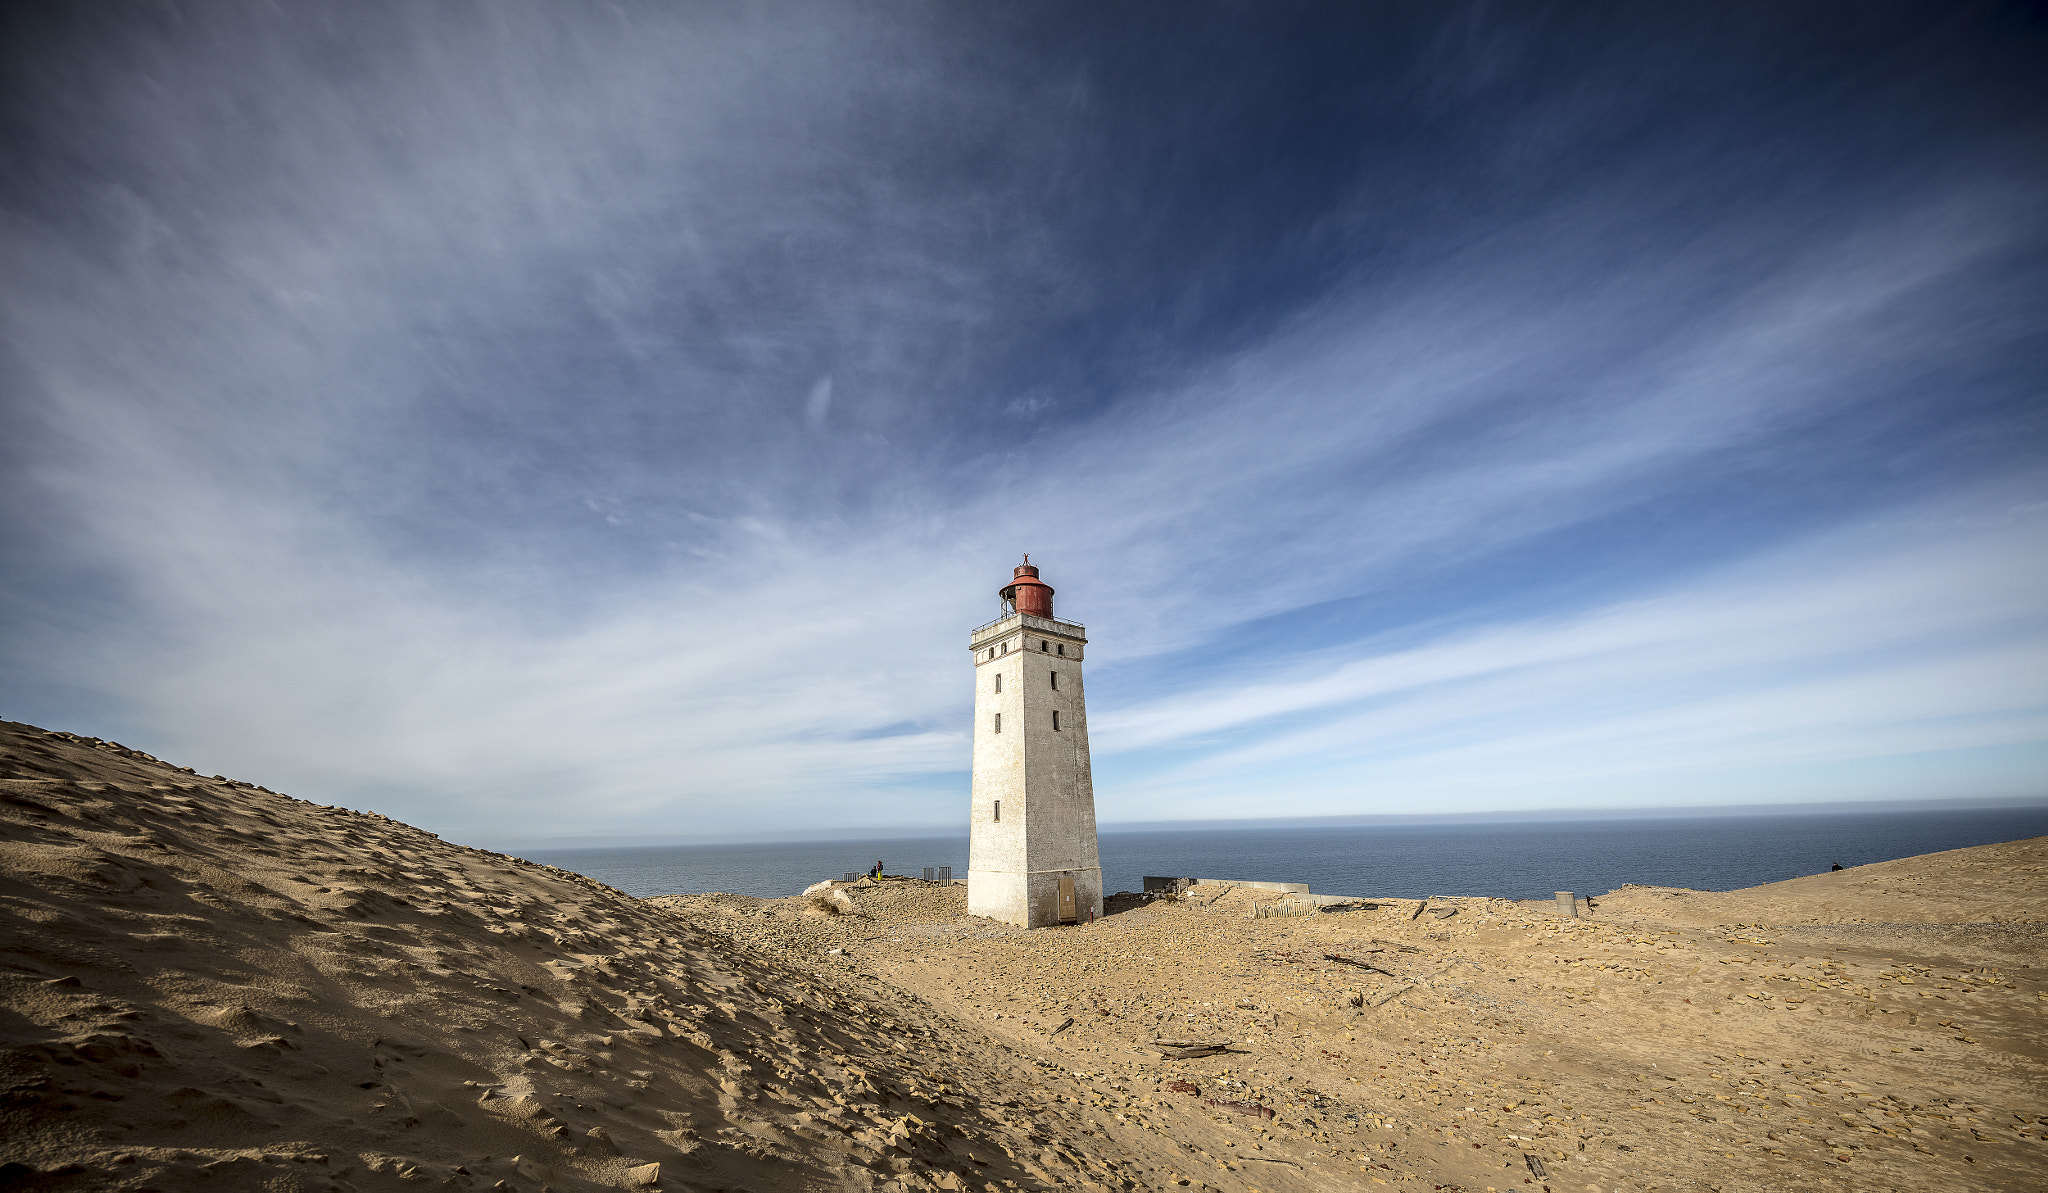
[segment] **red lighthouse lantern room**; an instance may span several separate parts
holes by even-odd
[[[1052,600],[1054,589],[1038,579],[1038,568],[1030,563],[1026,554],[1022,565],[1015,568],[1013,581],[999,590],[1000,598],[1018,612],[1048,619],[1052,618]]]

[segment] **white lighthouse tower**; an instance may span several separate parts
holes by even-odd
[[[1086,642],[1084,626],[1052,618],[1052,588],[1041,581],[1027,557],[1001,592],[1004,614],[970,634],[976,678],[968,912],[1027,927],[1090,921],[1103,913],[1082,667]]]

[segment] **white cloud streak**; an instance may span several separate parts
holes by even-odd
[[[1390,810],[1386,803],[1427,798],[1443,811],[1490,809],[1504,800],[1582,806],[1651,806],[1684,792],[1718,779],[1729,802],[1766,802],[1782,791],[1742,797],[1760,768],[1891,758],[1932,752],[2037,745],[2048,739],[2048,553],[2048,524],[2033,510],[2002,526],[1931,536],[1893,521],[1783,551],[1653,597],[1566,616],[1447,634],[1419,646],[1346,651],[1249,684],[1237,678],[1096,719],[1103,752],[1160,752],[1188,757],[1129,786],[1130,819],[1226,813],[1280,774],[1302,815]],[[2023,774],[1953,795],[2031,794]],[[1854,786],[1829,792],[1850,799]]]
[[[19,716],[88,708],[136,745],[315,798],[365,804],[471,838],[926,825],[964,816],[968,628],[985,619],[1015,550],[1038,551],[1062,605],[1096,634],[1094,720],[1104,819],[1243,815],[1253,792],[1264,815],[1662,801],[1802,766],[1804,798],[1862,797],[1871,759],[2040,744],[2047,644],[2039,511],[1964,530],[1905,533],[1907,521],[2011,509],[2042,487],[2034,476],[1854,514],[1854,525],[1788,545],[1764,533],[1746,562],[1634,580],[1631,591],[1528,617],[1489,600],[1213,668],[1197,665],[1260,620],[1403,586],[1628,510],[1739,452],[1768,457],[1798,428],[1858,407],[1881,378],[1932,352],[1967,353],[1968,337],[1931,344],[1944,294],[2024,244],[2032,219],[2008,193],[1972,185],[1845,212],[1838,229],[1764,270],[1743,263],[1755,246],[1708,232],[1592,278],[1571,269],[1623,215],[1578,202],[1388,280],[1362,279],[1257,343],[989,450],[913,440],[918,420],[875,421],[941,367],[919,352],[930,330],[997,318],[1003,284],[1060,274],[1028,226],[986,261],[934,242],[982,218],[922,197],[867,193],[904,239],[806,197],[837,170],[865,178],[838,96],[883,76],[914,112],[963,99],[959,77],[830,19],[795,33],[724,24],[660,42],[677,57],[629,53],[637,32],[575,30],[560,61],[464,56],[404,75],[389,127],[362,122],[362,94],[339,84],[271,78],[289,136],[200,231],[116,185],[92,198],[120,243],[80,247],[7,232],[9,337],[42,401],[25,421],[48,447],[25,486],[49,513],[44,567],[91,576],[92,601],[15,596]],[[574,410],[554,432],[564,458],[604,403],[492,390],[519,380],[521,334],[557,310],[537,297],[571,278],[602,361],[660,361],[661,399],[725,433],[665,465],[602,459],[572,486],[543,448],[489,450],[422,419],[435,394],[484,392],[457,411],[488,427]],[[803,328],[740,319],[682,343],[661,329],[746,290],[751,256],[869,237],[892,246],[854,305],[758,295],[748,310],[838,322],[817,340],[866,353],[851,363],[805,356]],[[554,538],[507,521],[418,533],[420,476],[459,491],[570,487],[591,528]],[[158,124],[139,72],[119,108],[198,177],[232,141],[190,135],[214,110],[168,102]],[[687,527],[663,560],[603,561],[607,529],[666,521]],[[452,377],[438,344],[490,326],[514,359]],[[1037,396],[988,409],[1008,427],[1065,404]],[[1115,682],[1142,667],[1179,679],[1158,695]],[[2007,790],[2014,772],[1995,768],[1954,779]],[[762,104],[764,62],[796,90]]]

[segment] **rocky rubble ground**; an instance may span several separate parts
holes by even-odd
[[[1561,918],[1546,905],[1484,899],[1400,900],[1304,918],[1255,916],[1279,897],[1240,889],[1196,890],[1179,902],[1111,899],[1112,914],[1092,925],[1026,932],[965,915],[964,889],[908,882],[845,889],[854,914],[818,913],[807,899],[750,900],[699,921],[797,967],[864,972],[986,1031],[993,1040],[1038,1064],[1041,1105],[1078,1108],[1105,1143],[1165,1142],[1180,1159],[1176,1183],[1230,1190],[1365,1188],[1642,1190],[1825,1189],[2033,1189],[2043,1181],[2042,901],[1987,873],[2011,922],[1987,925],[1814,924],[1803,889],[1711,894],[1728,919],[1711,923],[1657,915],[1662,898],[1641,887],[1596,899],[1593,918]],[[2048,840],[1933,856],[1909,877],[1918,885],[1964,867],[2031,874],[2048,855]],[[1152,1045],[1159,1040],[1227,1042],[1221,1054],[1173,1061]],[[1848,870],[1828,880],[1853,891],[1871,878]]]

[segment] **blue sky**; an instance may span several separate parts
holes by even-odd
[[[316,800],[376,809],[469,841],[876,832],[964,824],[971,678],[965,639],[1024,550],[1091,634],[1088,696],[1103,821],[2048,796],[2048,201],[2048,25],[2022,4],[430,5],[206,3],[9,17],[0,231],[0,518],[0,716],[99,735]]]

